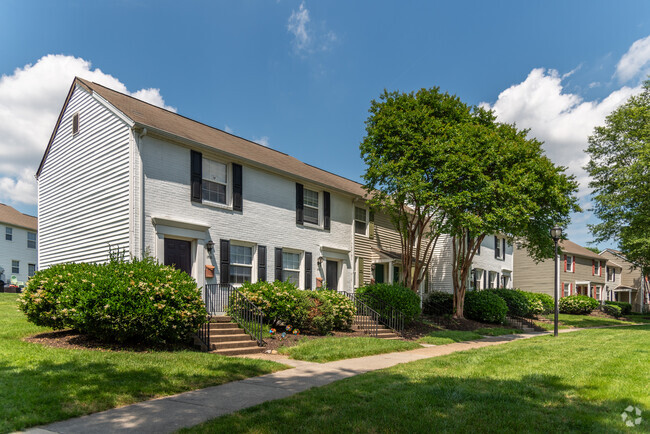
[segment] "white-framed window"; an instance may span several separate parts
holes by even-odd
[[[202,164],[202,197],[204,201],[227,205],[229,199],[228,190],[228,167],[226,164],[204,158]]]
[[[282,251],[282,280],[291,282],[297,286],[299,286],[300,266],[300,253]]]
[[[615,267],[611,267],[611,281],[614,282],[615,282],[616,278],[616,271]]]
[[[501,277],[501,288],[507,288],[509,282],[510,276],[506,274],[502,274]]]
[[[36,248],[37,238],[37,234],[33,232],[27,232],[27,247],[30,248],[34,249]]]
[[[570,255],[567,255],[566,258],[566,271],[569,272],[574,272],[574,266],[575,260],[574,262],[574,257]]]
[[[600,276],[601,275],[600,262],[601,261],[594,261],[594,275]]]
[[[241,284],[252,281],[253,261],[253,247],[249,245],[242,245],[231,243],[230,246],[230,263],[229,270],[230,274],[229,278],[229,282],[233,284]]]
[[[600,300],[601,292],[601,287],[599,286],[595,286],[594,288],[595,294],[595,298],[599,300]]]
[[[20,265],[18,260],[12,260],[12,274],[19,274],[20,272]]]
[[[505,238],[499,238],[498,236],[494,236],[494,240],[495,256],[496,259],[505,260],[506,242]]]
[[[320,224],[319,223],[319,193],[315,191],[304,188],[303,191],[303,202],[304,222],[309,223],[316,225]]]
[[[566,297],[570,295],[571,284],[569,283],[564,283],[563,286],[563,296]]]
[[[13,228],[9,227],[6,227],[5,235],[5,239],[8,241],[12,241],[13,239]]]
[[[355,233],[362,235],[367,235],[367,230],[368,224],[367,220],[368,216],[368,212],[365,208],[357,207],[355,205]]]
[[[36,265],[34,264],[28,264],[28,276],[30,277],[34,276],[35,272],[36,272]]]

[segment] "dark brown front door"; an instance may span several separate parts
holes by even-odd
[[[185,272],[189,275],[191,275],[191,242],[189,241],[164,238],[164,264],[173,266],[176,268]]]
[[[336,261],[332,261],[328,260],[326,263],[326,281],[327,289],[337,291],[338,275],[338,264]]]

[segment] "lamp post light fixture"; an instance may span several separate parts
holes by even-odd
[[[213,250],[214,246],[214,242],[210,240],[206,243],[206,247],[208,251],[208,253],[211,253]]]
[[[562,228],[556,225],[550,230],[550,235],[554,242],[555,246],[555,250],[554,265],[555,269],[554,276],[554,305],[555,309],[554,320],[554,336],[557,337],[558,335],[559,304],[558,300],[559,296],[558,281],[558,242],[562,236]]]
[[[317,259],[317,264],[320,268],[321,267],[324,261],[324,260],[323,256],[319,256]]]

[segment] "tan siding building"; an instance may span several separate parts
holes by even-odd
[[[644,283],[644,278],[641,271],[630,262],[618,251],[611,249],[607,249],[600,253],[600,256],[608,261],[608,264],[617,264],[620,270],[618,276],[613,276],[618,279],[613,282],[609,300],[621,301],[631,303],[635,312],[642,312],[647,310],[650,303],[648,289],[647,276]]]

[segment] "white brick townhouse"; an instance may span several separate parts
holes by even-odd
[[[489,288],[513,288],[513,259],[514,251],[513,247],[504,237],[495,235],[488,235],[483,240],[473,259],[467,288],[479,290]],[[439,240],[431,265],[431,276],[430,289],[453,292],[452,269],[452,238],[444,234]]]
[[[332,288],[352,290],[354,277],[354,211],[364,194],[360,184],[306,164],[285,154],[243,139],[77,77],[72,85],[38,170],[39,238],[39,267],[70,261],[106,261],[110,249],[119,248],[136,257],[148,253],[164,263],[175,264],[192,275],[200,286],[206,283],[240,283],[246,280],[291,280],[304,289],[314,288],[321,278]]]
[[[37,218],[29,215],[24,214],[5,204],[0,204],[0,280],[6,284],[11,284],[12,280],[22,286],[36,271],[37,258]]]

